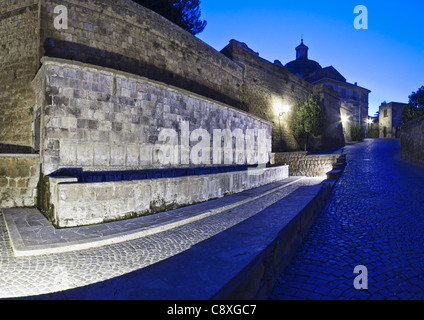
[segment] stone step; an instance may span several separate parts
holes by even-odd
[[[342,154],[337,158],[337,162],[340,163],[346,163],[346,154]]]
[[[333,165],[333,169],[336,170],[341,170],[345,168],[346,164],[347,163],[334,163]]]
[[[327,179],[331,180],[336,179],[338,179],[341,175],[343,171],[343,170],[338,169],[338,170],[336,169],[334,170],[330,170],[332,171],[327,172]]]

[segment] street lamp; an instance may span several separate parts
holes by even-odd
[[[368,139],[369,135],[370,127],[372,125],[373,121],[373,119],[372,118],[368,118],[366,122],[367,122],[367,132],[366,134]]]
[[[276,113],[278,116],[279,123],[280,139],[280,145],[282,142],[282,127],[281,118],[282,118],[284,114],[288,113],[290,110],[290,106],[287,104],[285,104],[280,101],[276,102],[274,102],[274,109]]]
[[[290,106],[286,104],[278,103],[277,103],[275,107],[276,110],[280,118],[281,117],[284,115],[284,114],[289,112],[290,110]]]

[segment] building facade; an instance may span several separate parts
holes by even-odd
[[[388,103],[383,103],[379,108],[379,138],[400,138],[400,130],[403,111],[407,104],[403,103],[393,102]]]
[[[302,39],[301,43],[296,49],[296,60],[287,63],[286,66],[290,72],[303,78],[312,85],[323,84],[335,91],[341,102],[341,109],[340,109],[344,132],[348,142],[350,139],[350,130],[352,126],[363,126],[366,136],[368,128],[367,124],[369,105],[369,94],[371,91],[365,88],[358,86],[356,82],[353,84],[347,82],[346,78],[341,75],[333,66],[322,68],[319,63],[308,58],[308,52],[309,48],[304,44]]]

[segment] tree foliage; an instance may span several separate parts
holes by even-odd
[[[294,118],[292,124],[292,129],[294,133],[298,139],[305,139],[305,151],[307,151],[308,144],[310,136],[318,136],[323,134],[325,126],[325,114],[324,109],[317,98],[313,97],[308,100],[296,106]]]
[[[365,137],[365,130],[363,126],[359,125],[354,125],[356,126],[352,126],[351,131],[351,137],[352,141],[363,141],[363,140]]]
[[[137,3],[152,10],[178,25],[187,31],[195,35],[202,32],[206,26],[207,22],[200,19],[201,15],[200,0],[133,0]]]
[[[413,92],[409,97],[409,103],[405,108],[403,112],[402,119],[401,123],[402,125],[414,119],[419,117],[424,116],[424,86],[420,87],[417,92]]]

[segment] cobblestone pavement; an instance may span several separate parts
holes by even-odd
[[[90,284],[117,277],[130,272],[140,269],[186,250],[195,244],[208,238],[252,216],[302,186],[315,185],[322,182],[322,178],[305,178],[297,183],[293,184],[250,203],[247,203],[207,218],[163,232],[137,239],[93,249],[29,257],[14,257],[7,232],[3,217],[0,217],[0,298],[8,298],[37,295],[65,290]]]
[[[310,232],[289,266],[278,280],[270,299],[274,300],[309,299],[338,299],[342,300],[353,299],[424,299],[424,169],[399,159],[400,140],[367,139],[363,142],[345,147],[348,162],[345,171],[333,190],[332,196],[312,227]],[[354,274],[354,267],[362,265],[368,268],[368,290],[355,290],[354,279],[360,274]]]

